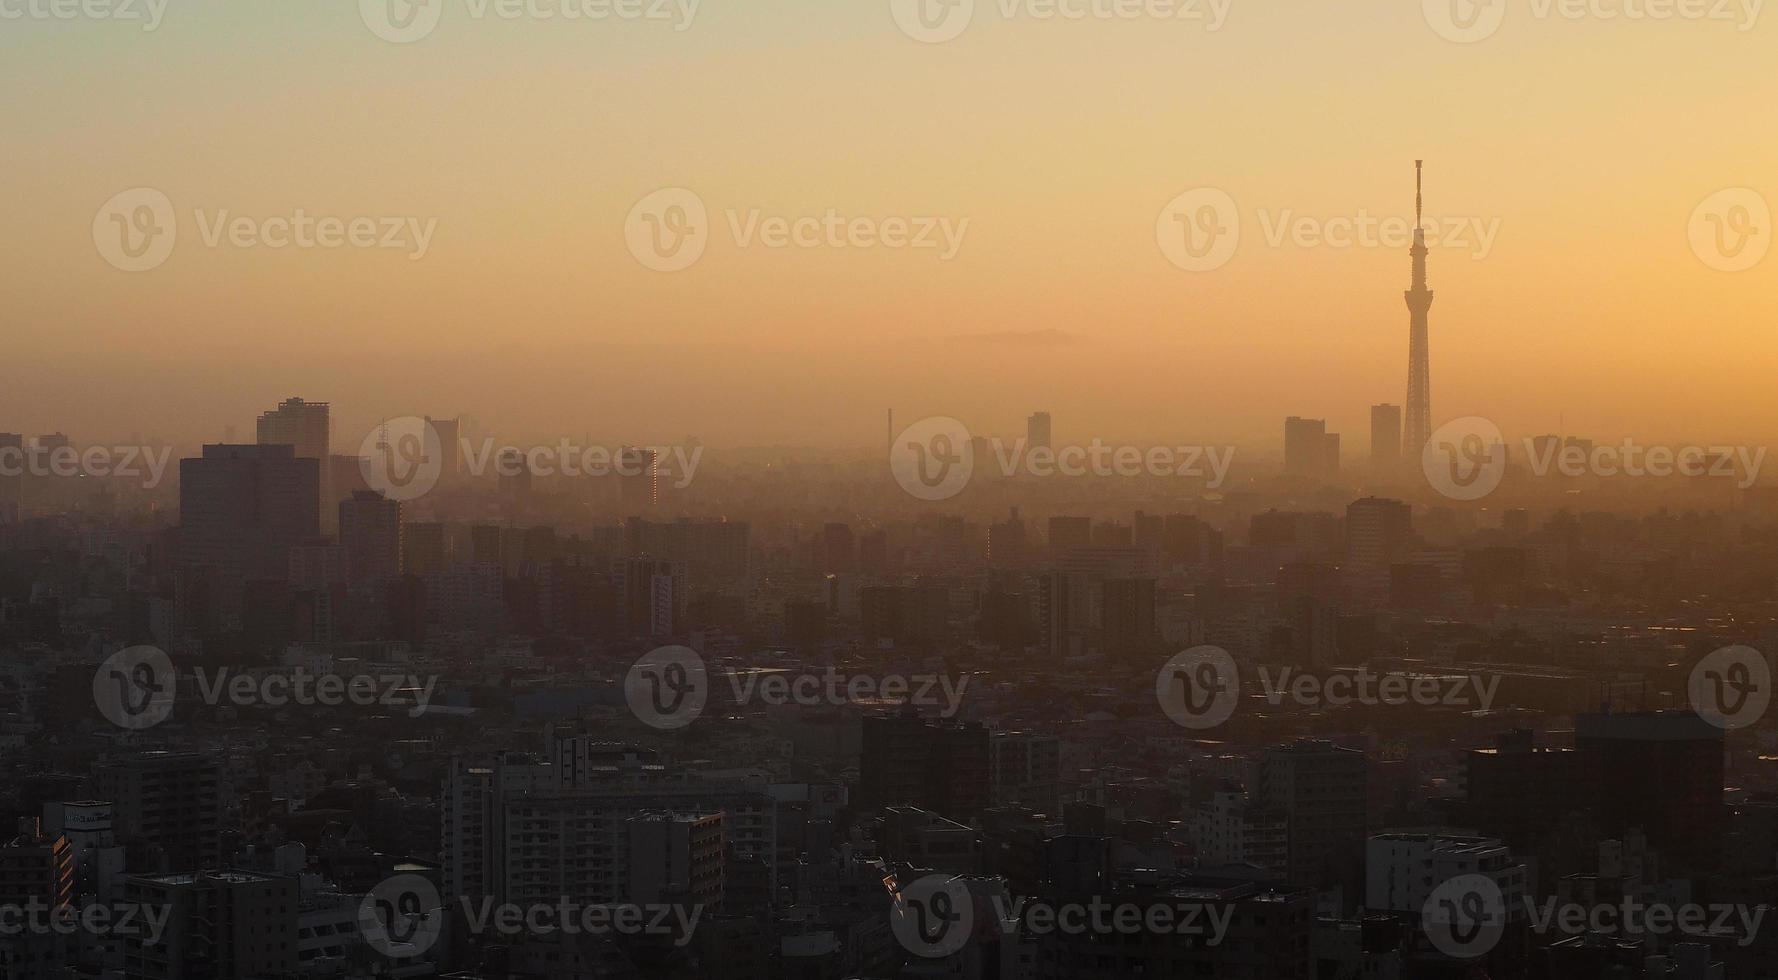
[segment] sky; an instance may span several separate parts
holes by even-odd
[[[1415,159],[1426,160],[1426,215],[1445,236],[1430,255],[1433,419],[1481,414],[1511,433],[1743,441],[1778,435],[1778,257],[1730,271],[1771,245],[1766,202],[1778,201],[1777,14],[1737,1],[1694,8],[1729,19],[1644,16],[1662,0],[1488,0],[1484,38],[1453,41],[1447,0],[1331,4],[1301,0],[1186,0],[1185,16],[1164,19],[1138,2],[1060,0],[1081,18],[1043,17],[1053,0],[926,1],[946,40],[903,29],[904,0],[707,0],[688,7],[618,0],[430,0],[438,21],[419,39],[388,40],[408,0],[85,0],[130,7],[95,17],[70,0],[0,0],[4,229],[0,234],[0,430],[215,441],[291,394],[334,403],[337,449],[383,416],[467,414],[502,435],[848,447],[881,444],[884,417],[957,416],[979,432],[1014,434],[1033,409],[1054,413],[1058,440],[1280,439],[1283,415],[1321,417],[1362,447],[1370,404],[1405,398],[1409,256],[1392,234],[1343,240],[1341,219],[1411,220]],[[112,261],[139,199],[110,217],[115,196],[142,187],[162,194],[178,234],[154,267],[130,272]],[[380,247],[269,247],[297,211],[313,219],[372,219]],[[1210,199],[1227,254],[1184,268],[1162,247],[1161,230],[1185,233]],[[650,198],[700,205],[698,260],[672,272],[637,243],[674,240],[696,213],[636,212]],[[773,221],[832,215],[843,233],[771,248]],[[1714,214],[1739,248],[1711,248]],[[1183,227],[1166,210],[1191,201]]]

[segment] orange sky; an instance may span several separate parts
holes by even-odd
[[[983,0],[956,40],[924,44],[899,30],[887,1],[704,0],[691,22],[476,17],[471,0],[446,0],[436,31],[407,45],[379,39],[355,4],[247,4],[195,0],[168,5],[158,26],[109,20],[0,20],[7,144],[0,308],[10,328],[0,382],[0,429],[215,439],[291,393],[334,402],[342,434],[387,415],[470,413],[504,434],[864,446],[881,438],[882,412],[957,415],[979,430],[1013,432],[1032,408],[1053,410],[1061,439],[1274,438],[1283,414],[1322,416],[1361,446],[1368,404],[1404,397],[1408,256],[1390,243],[1345,248],[1267,241],[1277,220],[1410,215],[1413,159],[1428,160],[1428,214],[1496,229],[1491,250],[1442,246],[1431,254],[1434,416],[1489,415],[1510,433],[1567,430],[1601,437],[1754,439],[1777,433],[1771,366],[1778,361],[1778,259],[1723,273],[1694,254],[1687,227],[1699,202],[1728,187],[1778,202],[1778,135],[1770,127],[1778,23],[1567,18],[1515,0],[1496,35],[1469,45],[1444,39],[1418,3],[1233,2],[1219,31],[1192,20],[1041,19],[1041,5]],[[775,248],[735,240],[729,221],[828,213],[854,218],[941,218],[968,227],[954,259],[923,249]],[[203,229],[223,212],[260,221],[301,210],[312,216],[410,218],[436,227],[423,258],[395,249],[208,246]],[[109,266],[94,243],[94,215],[115,193],[139,186],[163,191],[180,225],[177,246],[158,268],[133,274]],[[626,219],[638,201],[661,187],[690,188],[709,209],[707,251],[688,270],[646,269],[626,245]],[[1177,269],[1156,245],[1156,219],[1169,200],[1199,186],[1226,192],[1243,226],[1229,263],[1204,273]]]

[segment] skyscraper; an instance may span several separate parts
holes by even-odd
[[[228,628],[238,623],[243,585],[250,581],[284,581],[289,573],[289,549],[320,536],[319,460],[297,456],[289,443],[254,446],[206,445],[201,456],[180,462],[180,512],[178,588],[181,621],[188,628]]]
[[[1401,406],[1380,403],[1371,407],[1371,467],[1375,475],[1386,476],[1394,474],[1399,467],[1402,458],[1403,436]]]
[[[1027,449],[1043,448],[1048,449],[1052,448],[1052,421],[1050,413],[1045,411],[1040,411],[1029,416],[1027,424]]]
[[[402,506],[399,501],[389,500],[380,492],[368,490],[356,492],[338,505],[340,541],[345,550],[350,581],[357,583],[392,578],[402,573]]]
[[[328,403],[312,403],[293,397],[281,402],[275,410],[261,414],[257,422],[257,442],[261,445],[293,445],[296,457],[323,460],[328,459],[330,439],[330,407]]]
[[[1285,419],[1285,472],[1294,475],[1311,475],[1324,471],[1328,456],[1325,419],[1307,419],[1293,416]]]
[[[1416,160],[1416,224],[1412,249],[1412,285],[1403,295],[1411,314],[1408,389],[1402,454],[1406,459],[1418,459],[1431,436],[1430,378],[1428,316],[1435,295],[1427,286],[1427,249],[1422,226],[1421,161]]]

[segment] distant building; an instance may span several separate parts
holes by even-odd
[[[346,553],[349,581],[353,583],[370,582],[393,578],[403,573],[403,553],[402,504],[375,491],[359,491],[339,504],[339,536]]]
[[[1040,411],[1029,416],[1027,422],[1027,451],[1034,449],[1053,449],[1052,417],[1048,411]]]
[[[284,581],[288,574],[290,548],[320,537],[319,459],[299,457],[288,443],[253,446],[207,445],[201,457],[180,460],[180,522],[176,587],[181,627],[188,632],[218,631],[238,627],[241,618],[243,586],[250,581]]]
[[[1401,471],[1403,438],[1402,433],[1402,410],[1399,405],[1379,404],[1371,407],[1371,429],[1370,462],[1372,474],[1379,477],[1389,477],[1397,475]]]
[[[1325,420],[1304,418],[1292,416],[1286,419],[1284,425],[1284,470],[1286,474],[1297,476],[1315,476],[1323,474],[1327,470],[1328,450],[1326,425]]]

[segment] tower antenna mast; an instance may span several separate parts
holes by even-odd
[[[1423,160],[1416,160],[1416,229],[1420,228],[1422,224],[1422,213],[1423,207],[1422,200],[1422,182]]]

